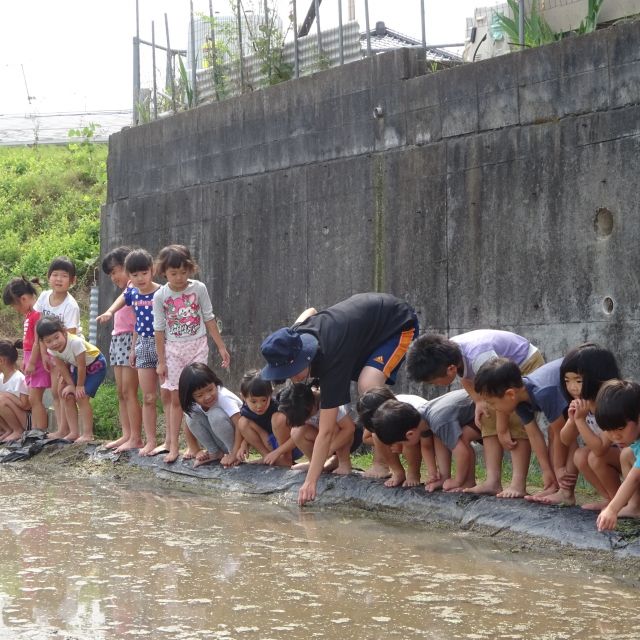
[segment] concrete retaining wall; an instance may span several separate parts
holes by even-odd
[[[189,245],[198,259],[234,362],[227,383],[235,383],[245,369],[261,363],[258,347],[266,333],[292,321],[307,305],[322,308],[360,290],[386,290],[409,300],[419,312],[421,327],[453,334],[479,327],[507,328],[532,338],[551,359],[582,340],[595,339],[619,353],[625,375],[640,376],[640,366],[634,356],[640,287],[638,178],[640,161],[640,23],[628,23],[584,37],[436,73],[427,73],[417,50],[392,52],[118,133],[110,137],[108,201],[102,215],[102,252],[122,243],[139,244],[154,252],[171,241]],[[101,282],[101,309],[106,307],[115,293],[105,277]],[[382,118],[373,116],[375,106],[382,108]]]

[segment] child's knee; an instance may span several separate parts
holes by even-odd
[[[144,406],[155,405],[157,396],[155,392],[148,392],[143,394],[143,402]]]

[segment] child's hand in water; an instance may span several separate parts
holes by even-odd
[[[98,316],[97,315],[96,321],[101,324],[105,323],[110,322],[113,316],[112,312],[108,311],[106,311],[106,312]]]

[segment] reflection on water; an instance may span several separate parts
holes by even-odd
[[[367,518],[285,508],[238,496],[207,496],[139,490],[107,480],[45,478],[14,470],[0,472],[3,494],[0,527],[0,638],[40,639],[203,638],[291,639],[484,638],[638,638],[638,592],[605,577],[586,574],[571,565],[526,554],[508,555],[503,550],[473,543],[470,536],[431,532],[414,526],[384,524]]]

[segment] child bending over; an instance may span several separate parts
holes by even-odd
[[[64,406],[68,432],[58,432],[56,436],[80,443],[90,442],[93,438],[93,416],[90,398],[94,397],[106,374],[106,361],[99,349],[79,336],[67,332],[61,321],[51,317],[41,317],[36,326],[36,331],[40,340],[48,350],[48,354],[54,358],[59,384],[59,394]],[[85,432],[80,436],[79,423],[79,414]]]
[[[601,512],[597,519],[597,527],[599,531],[615,529],[618,517],[640,518],[640,385],[634,382],[618,380],[612,380],[603,384],[596,398],[596,420],[608,439],[617,446],[623,447],[620,459],[624,480],[611,501]]]
[[[6,443],[19,441],[27,425],[27,413],[30,407],[28,391],[23,373],[17,368],[18,353],[16,345],[6,340],[0,340],[0,442]]]
[[[224,467],[231,467],[246,459],[247,448],[238,428],[242,403],[238,397],[226,388],[218,377],[205,363],[193,363],[185,367],[180,375],[178,386],[180,405],[185,414],[188,428],[185,432],[188,448],[189,457],[195,457],[194,468],[207,463],[219,460]]]
[[[315,441],[318,435],[320,412],[320,389],[312,383],[308,384],[300,382],[291,384],[283,389],[279,398],[279,411],[285,415],[288,423],[292,428],[291,433],[291,439],[310,461],[314,452]],[[325,471],[332,471],[336,474],[346,475],[352,472],[350,454],[354,443],[355,425],[348,413],[348,408],[345,404],[338,408],[329,448],[329,456],[325,458],[323,467]],[[297,465],[293,468],[302,469],[308,465]]]
[[[409,405],[419,411],[428,402],[419,396],[406,394],[394,395],[392,391],[385,386],[371,388],[361,396],[356,407],[359,422],[363,428],[372,433],[375,447],[382,451],[391,471],[391,477],[383,483],[388,487],[394,487],[399,486],[410,487],[419,485],[421,481],[421,450],[419,441],[411,443],[402,443],[395,447],[396,441],[388,442],[377,435],[373,427],[372,418],[380,406],[388,400],[396,400]],[[429,476],[428,482],[435,482],[439,478],[432,438],[425,442],[425,462]],[[399,452],[403,454],[407,464],[406,473],[399,456]]]

